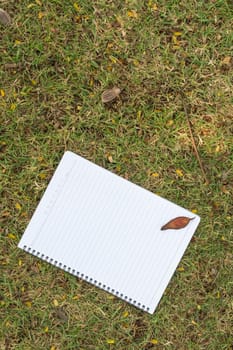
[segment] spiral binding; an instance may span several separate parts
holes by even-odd
[[[122,293],[121,293],[102,283],[93,278],[86,275],[85,274],[78,271],[77,270],[67,266],[50,257],[35,250],[25,245],[24,244],[23,248],[25,251],[35,256],[40,258],[45,261],[69,273],[90,283],[91,284],[96,286],[114,295],[143,310],[149,312],[150,308],[145,306],[133,299],[126,296]]]

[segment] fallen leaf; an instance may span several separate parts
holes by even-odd
[[[183,177],[184,176],[182,170],[180,169],[176,169],[176,173],[179,177]]]
[[[166,124],[168,127],[173,125],[174,123],[174,121],[172,120],[168,120],[167,124]]]
[[[129,314],[128,311],[126,311],[123,313],[123,317],[128,317]]]
[[[68,320],[68,316],[64,309],[61,307],[57,307],[55,312],[54,313],[54,317],[58,319],[63,323],[66,323]]]
[[[15,105],[17,104],[13,103],[10,105],[10,110],[13,111],[15,110],[17,106]]]
[[[46,178],[46,174],[44,173],[40,173],[39,176],[39,178],[43,180],[44,179]]]
[[[154,4],[152,0],[149,0],[148,4],[148,8],[149,6],[152,10],[157,11],[158,9],[158,7],[155,3]]]
[[[15,208],[20,211],[22,209],[21,205],[17,202],[15,205]]]
[[[80,7],[76,1],[73,5],[75,9],[77,12],[80,11]]]
[[[72,297],[73,300],[77,300],[80,299],[81,296],[80,295],[76,295]]]
[[[46,14],[40,11],[38,14],[38,19],[42,19],[45,15]]]
[[[223,65],[229,66],[231,63],[232,57],[231,56],[227,56],[222,60],[221,64],[222,62],[222,66]]]
[[[151,174],[151,176],[156,178],[159,177],[159,173],[155,172]]]
[[[197,325],[199,324],[193,320],[192,319],[191,323],[196,326]]]
[[[177,36],[181,36],[182,34],[182,32],[177,31],[172,34],[177,37]]]
[[[9,238],[13,240],[17,239],[16,238],[16,236],[14,234],[10,233],[8,234],[8,238]]]
[[[113,163],[113,158],[110,154],[107,158],[110,163]]]
[[[113,89],[108,89],[103,92],[102,97],[102,101],[103,103],[107,103],[112,101],[116,98],[118,97],[121,92],[122,91],[118,88],[116,87],[111,88]]]
[[[138,15],[136,11],[134,10],[131,10],[127,11],[127,16],[133,18],[138,18]]]
[[[11,23],[11,19],[8,13],[4,10],[0,8],[0,23],[4,25],[9,25]]]
[[[25,307],[31,308],[32,306],[32,302],[30,301],[25,301],[25,303],[23,303],[27,306]]]
[[[194,217],[192,218],[190,218],[182,216],[181,217],[177,217],[171,220],[167,223],[161,227],[161,230],[174,229],[181,229],[187,226],[190,221],[194,219]]]
[[[53,301],[53,305],[56,307],[58,307],[59,304],[57,300],[55,298]]]
[[[176,271],[183,272],[185,271],[184,267],[180,267],[176,269],[178,270]]]

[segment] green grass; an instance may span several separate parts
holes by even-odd
[[[175,350],[233,350],[233,296],[232,171],[232,77],[232,57],[233,39],[232,28],[233,8],[231,0],[188,0],[184,2],[169,0],[157,0],[157,11],[151,8],[155,2],[135,1],[78,1],[79,9],[75,9],[72,1],[15,1],[1,1],[1,6],[13,17],[13,24],[9,27],[1,27],[0,56],[0,90],[1,231],[1,279],[0,310],[1,316],[0,349],[29,350],[97,349],[138,350],[160,349]],[[63,153],[67,148],[120,175],[191,210],[197,210],[202,221],[154,315],[148,315],[96,288],[17,249],[17,244]],[[204,183],[201,171],[193,150],[188,127],[182,104],[181,89],[186,96],[194,136],[209,182],[208,186]],[[115,85],[123,89],[119,99],[109,106],[101,104],[101,92]],[[16,63],[16,68],[9,67],[9,63]],[[114,340],[114,344],[108,344],[109,339]]]

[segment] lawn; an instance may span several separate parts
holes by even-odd
[[[0,5],[12,18],[11,26],[1,25],[0,52],[0,127],[1,193],[0,264],[1,270],[0,313],[1,317],[0,350],[115,350],[233,350],[233,251],[232,208],[233,158],[232,154],[233,76],[233,4],[231,0],[204,0],[112,1],[102,0],[90,1],[34,0],[8,1],[2,0]],[[154,314],[150,315],[18,249],[17,245],[65,149],[70,150],[141,186],[201,215],[201,223]],[[115,101],[103,105],[101,99],[102,92],[115,86],[123,90]]]

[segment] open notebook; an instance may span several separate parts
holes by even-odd
[[[62,269],[99,287],[150,313],[153,313],[188,244],[200,221],[199,217],[177,205],[166,200],[116,175],[73,153],[68,151],[64,155],[47,188],[28,226],[19,243],[18,247]],[[194,217],[185,228],[177,230],[161,230],[162,226],[170,220],[179,216]]]

